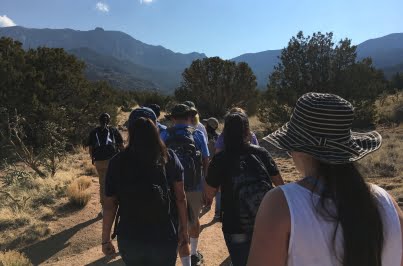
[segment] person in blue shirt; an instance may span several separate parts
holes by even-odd
[[[208,167],[210,153],[209,155],[208,145],[204,136],[201,131],[191,126],[192,122],[192,118],[195,114],[193,109],[183,104],[178,104],[172,110],[170,114],[165,116],[173,122],[174,126],[161,133],[161,139],[166,143],[167,147],[173,149],[176,153],[184,168],[184,178],[186,197],[188,202],[189,214],[189,225],[190,247],[179,248],[179,254],[183,263],[190,254],[191,265],[201,265],[202,261],[202,255],[197,249],[200,232],[200,225],[199,218],[200,212],[203,206],[202,199],[202,186]]]

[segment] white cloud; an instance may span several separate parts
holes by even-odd
[[[143,4],[149,4],[153,2],[153,0],[140,0],[140,3]]]
[[[0,27],[7,27],[16,26],[16,25],[13,20],[8,17],[7,15],[2,15],[4,16],[0,16]]]
[[[110,12],[109,11],[109,7],[106,3],[98,2],[96,5],[96,9],[101,12],[106,13]]]

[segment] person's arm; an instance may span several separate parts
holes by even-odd
[[[178,212],[180,226],[179,231],[179,247],[188,244],[189,239],[188,232],[188,221],[187,204],[186,195],[184,189],[184,185],[183,181],[179,182],[175,182],[174,185],[175,199],[176,197],[176,204]]]
[[[223,133],[221,133],[218,137],[215,144],[215,154],[216,154],[224,150],[224,142]]]
[[[218,157],[214,156],[209,166],[208,174],[205,180],[205,182],[203,188],[203,199],[204,205],[209,206],[211,206],[213,199],[215,196],[222,182],[223,175],[221,174],[221,170],[223,166],[222,161],[220,155]]]
[[[268,151],[266,149],[262,148],[260,149],[264,149],[263,163],[264,163],[272,181],[275,186],[280,186],[285,184],[283,179],[275,162]]]
[[[289,209],[284,194],[280,188],[277,188],[267,193],[260,206],[256,219],[251,248],[249,255],[248,266],[285,266],[287,262],[289,238],[291,229],[291,225]]]
[[[203,160],[203,172],[205,177],[206,177],[208,173],[208,169],[209,163],[210,162],[209,157],[204,157]]]
[[[94,147],[90,146],[88,148],[89,153],[92,163],[94,163],[93,154],[93,148]]]
[[[111,241],[111,231],[114,220],[115,220],[118,204],[116,197],[111,197],[105,196],[103,207],[103,213],[102,236],[102,250],[105,255],[112,255],[116,253],[115,247],[114,246]]]
[[[205,182],[203,189],[203,197],[204,205],[207,206],[211,206],[214,198],[216,195],[218,191],[218,188],[213,187],[207,184],[207,182]]]
[[[123,151],[124,149],[124,143],[123,138],[121,134],[118,129],[115,128],[115,137],[118,149],[120,150],[118,151]]]
[[[402,248],[403,246],[403,213],[397,202],[395,200],[390,194],[389,196],[393,203],[397,212],[399,218],[401,230],[402,238],[401,236],[402,240]],[[401,266],[403,266],[403,257],[402,255],[401,262]],[[403,251],[402,249],[402,253],[403,255]]]

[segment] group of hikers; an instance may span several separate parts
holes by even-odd
[[[183,266],[203,265],[203,254],[197,249],[201,230],[199,218],[204,209],[208,210],[216,197],[215,218],[221,221],[224,238],[233,266],[287,265],[292,266],[403,266],[402,250],[403,214],[396,202],[384,189],[372,184],[367,184],[354,163],[381,147],[382,136],[377,131],[357,133],[351,130],[354,117],[354,107],[346,100],[336,95],[320,93],[306,93],[298,99],[289,122],[263,139],[275,147],[287,152],[301,176],[297,182],[285,184],[276,164],[268,151],[259,145],[256,135],[251,132],[247,115],[242,108],[233,108],[225,115],[223,132],[218,134],[219,121],[214,117],[201,121],[195,105],[189,101],[177,105],[165,116],[170,127],[160,124],[160,107],[155,104],[137,108],[131,112],[128,121],[128,145],[124,147],[122,137],[117,129],[109,126],[110,117],[107,113],[100,116],[101,126],[91,132],[88,141],[91,157],[99,175],[103,221],[101,246],[105,255],[117,254],[112,241],[117,235],[119,252],[125,265],[175,265],[178,254]]]

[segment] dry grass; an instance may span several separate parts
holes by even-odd
[[[29,259],[25,257],[22,253],[15,251],[3,251],[5,252],[0,252],[0,265],[3,266],[30,266],[34,265],[29,261]]]
[[[20,244],[18,245],[26,245],[30,244],[47,236],[50,234],[50,230],[47,223],[39,222],[33,224],[28,227],[20,234],[19,235],[15,241],[16,242]]]
[[[398,92],[393,95],[391,95],[387,96],[382,99],[382,98],[376,102],[378,117],[378,122],[381,124],[385,124],[389,125],[398,124],[402,122],[403,122],[403,92]]]
[[[397,177],[403,175],[403,134],[402,136],[403,131],[402,129],[400,134],[395,132],[387,133],[383,133],[383,144],[381,148],[360,161],[360,165],[365,176],[370,177],[381,177],[385,178],[390,177]]]
[[[56,213],[56,205],[60,202],[66,201],[66,191],[69,184],[78,176],[82,176],[82,169],[81,165],[88,162],[82,160],[88,160],[86,155],[82,149],[79,154],[75,154],[66,159],[61,168],[54,177],[50,177],[44,178],[34,177],[27,183],[8,186],[4,187],[0,180],[0,189],[7,191],[16,201],[14,201],[9,197],[4,194],[0,194],[0,247],[6,247],[10,245],[17,248],[29,243],[31,243],[47,235],[50,231],[46,224],[42,222],[54,219],[59,219]],[[80,182],[84,187],[89,185],[87,179],[82,178]],[[17,165],[19,170],[26,171],[30,170],[22,165]]]
[[[9,209],[4,209],[0,210],[0,231],[3,231],[9,229],[14,229],[30,224],[31,220],[31,219],[30,215],[24,212],[20,211],[13,211]]]
[[[91,194],[88,188],[91,184],[91,180],[87,177],[84,178],[80,178],[76,180],[68,186],[67,191],[67,196],[69,199],[70,203],[74,205],[79,207],[83,207],[86,206],[89,201],[91,197]]]

